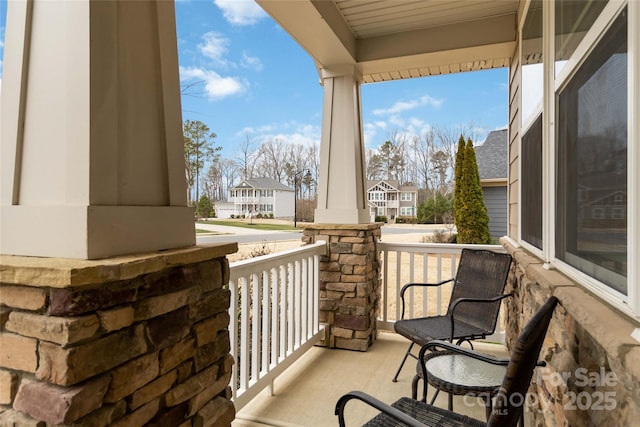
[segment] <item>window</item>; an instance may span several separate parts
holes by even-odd
[[[375,200],[373,201],[381,200],[385,200],[384,194],[383,192],[375,191],[374,191],[369,193],[369,200]]]
[[[403,216],[413,216],[413,207],[400,207],[400,215]]]
[[[378,216],[382,216],[385,215],[385,208],[383,207],[378,207],[377,210],[377,214]]]
[[[620,220],[625,218],[625,209],[616,207],[614,208],[612,208],[612,213],[611,215],[612,219]]]
[[[522,156],[521,167],[522,181],[521,212],[522,222],[521,239],[542,250],[542,130],[542,114],[540,114],[532,125],[524,134],[521,141],[521,150]]]
[[[605,209],[603,208],[597,208],[597,207],[592,209],[592,215],[591,215],[593,219],[604,219],[605,217]]]
[[[557,1],[555,4],[555,17],[556,21],[555,30],[555,75],[557,76],[595,21],[606,5],[608,1],[580,0],[575,0],[571,1]]]
[[[409,192],[403,192],[402,191],[400,200],[403,201],[412,201],[412,194]]]
[[[521,112],[521,122],[524,128],[534,119],[539,112],[541,108],[543,90],[542,39],[542,18],[542,0],[532,0],[527,11],[525,22],[522,31],[522,81],[527,83],[522,85]]]
[[[627,184],[627,17],[625,8],[614,21],[565,86],[558,91],[556,113],[558,126],[556,146],[557,153],[556,206],[556,257],[564,262],[623,294],[627,294],[627,226],[625,218],[607,218],[602,204],[614,194],[622,194],[626,200]],[[588,189],[586,201],[578,202],[580,189]],[[626,212],[626,207],[616,206]]]

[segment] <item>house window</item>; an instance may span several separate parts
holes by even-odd
[[[543,47],[542,38],[543,24],[542,8],[543,0],[532,0],[528,8],[522,31],[522,65],[521,70],[522,74],[521,79],[527,84],[522,84],[521,93],[521,123],[523,128],[528,126],[535,118],[539,114],[542,107],[543,81],[542,47]]]
[[[400,207],[400,215],[403,216],[413,216],[413,207]]]
[[[521,142],[522,162],[521,160],[522,186],[522,208],[521,212],[522,222],[521,239],[542,250],[542,114],[540,114],[533,124],[525,133],[522,138]]]
[[[619,220],[624,219],[625,217],[625,209],[623,208],[616,207],[611,209],[611,215],[612,219]]]
[[[627,226],[625,221],[596,220],[596,207],[590,215],[584,212],[592,207],[587,204],[578,202],[579,189],[588,189],[598,199],[604,199],[618,193],[627,194],[627,14],[625,8],[612,23],[568,81],[557,93],[557,117],[558,129],[556,145],[557,154],[556,207],[556,258],[594,278],[622,294],[627,294]]]
[[[385,200],[384,194],[383,192],[375,191],[369,193],[369,200],[379,201],[380,200]]]
[[[603,208],[593,208],[592,211],[592,219],[595,219],[600,220],[605,218],[605,209]]]
[[[555,29],[555,74],[558,75],[570,57],[602,11],[608,2],[604,1],[581,0],[573,1],[555,1],[555,18],[556,22]]]
[[[383,207],[378,207],[377,210],[377,214],[378,216],[382,216],[385,215],[385,208]]]
[[[403,192],[402,191],[400,200],[403,201],[412,201],[412,194],[409,192]]]

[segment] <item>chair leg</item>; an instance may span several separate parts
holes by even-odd
[[[412,381],[412,398],[413,400],[417,400],[417,387],[420,380],[420,377],[417,375],[415,375]]]
[[[440,390],[436,388],[433,396],[430,402],[430,405],[434,405],[434,403],[438,395]],[[425,396],[425,401],[426,399],[426,394]]]
[[[414,344],[412,341],[407,351],[404,356],[400,365],[392,381],[397,383],[397,379],[402,368],[408,356],[411,355],[411,351]]]

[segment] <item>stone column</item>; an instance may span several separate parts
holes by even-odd
[[[328,247],[327,254],[320,258],[320,322],[325,325],[325,338],[319,345],[334,348],[365,351],[375,342],[377,334],[377,317],[379,309],[381,279],[380,278],[380,254],[377,247],[381,232],[380,224],[344,225],[322,224],[313,224],[305,227],[303,239],[305,243],[312,243],[318,240],[326,240]]]
[[[97,1],[80,0],[61,2],[39,1],[8,1],[3,70],[0,141],[0,229],[2,254],[93,259],[138,252],[190,246],[195,244],[193,209],[188,207],[184,160],[174,3],[170,1]]]
[[[370,219],[367,206],[364,167],[364,145],[362,131],[362,120],[360,90],[360,77],[353,64],[321,70],[324,91],[321,148],[321,166],[317,208],[315,212],[315,223],[354,224],[370,223]]]
[[[12,256],[1,256],[2,276],[0,287],[0,425],[47,426],[131,426],[150,425],[179,426],[206,425],[220,427],[229,427],[235,415],[229,386],[232,364],[228,326],[230,297],[227,254],[237,250],[237,243],[173,250],[112,258],[107,261],[93,261]]]

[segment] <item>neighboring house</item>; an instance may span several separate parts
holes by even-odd
[[[294,214],[294,190],[291,188],[273,179],[264,177],[244,180],[238,185],[229,189],[228,200],[225,202],[217,202],[215,205],[217,218],[230,218],[231,215],[238,216],[244,215],[246,216],[259,214],[268,216],[272,214],[275,218],[286,217],[292,217]]]
[[[417,217],[417,186],[399,185],[399,180],[367,180],[367,198],[372,220],[373,222],[376,216],[386,216],[389,222],[393,222],[398,216],[405,217]]]
[[[508,182],[507,178],[508,158],[508,129],[491,131],[483,144],[474,148],[477,162],[481,185],[484,197],[484,201],[489,217],[489,230],[492,238],[497,239],[503,236],[507,235],[507,210],[508,206],[507,195],[507,188]]]

